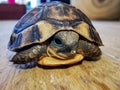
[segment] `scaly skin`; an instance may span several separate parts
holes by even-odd
[[[36,45],[26,50],[21,51],[19,52],[12,58],[11,62],[14,62],[16,64],[27,64],[25,63],[36,61],[36,63],[38,59],[39,61],[39,57],[46,52],[46,45]]]
[[[85,59],[90,60],[96,60],[100,59],[100,57],[102,53],[99,47],[93,43],[90,42],[85,40],[79,40],[78,48],[77,53],[80,53],[84,55]]]

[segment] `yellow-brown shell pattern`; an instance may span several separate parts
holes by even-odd
[[[91,22],[83,12],[82,12],[78,9],[73,6],[60,2],[52,2],[50,3],[46,3],[39,6],[35,8],[23,16],[18,22],[15,26],[9,42],[8,49],[13,50],[15,50],[14,51],[23,47],[27,45],[30,45],[36,43],[42,43],[46,41],[52,36],[56,33],[61,30],[73,30],[78,33],[82,36],[88,40],[97,44],[98,46],[103,45],[99,35],[97,31],[95,29]]]

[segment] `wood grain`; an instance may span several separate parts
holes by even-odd
[[[71,4],[75,6],[84,12],[89,18],[94,19],[103,19],[101,20],[105,19],[103,20],[109,20],[120,19],[120,0],[71,0]]]
[[[12,29],[16,22],[17,21],[0,21],[0,69],[0,90],[119,90],[120,88],[120,35],[119,37],[120,31],[120,22],[110,22],[94,21],[93,23],[99,32],[104,44],[104,47],[101,47],[103,54],[100,60],[96,61],[87,61],[85,60],[81,63],[68,67],[53,68],[49,68],[37,67],[29,69],[21,69],[20,70],[19,65],[14,65],[10,62],[9,62],[7,46]]]

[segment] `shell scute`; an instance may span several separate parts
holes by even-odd
[[[18,34],[19,33],[25,29],[26,28],[30,26],[35,24],[35,23],[39,21],[40,18],[41,20],[42,16],[43,8],[41,7],[37,8],[36,8],[32,10],[28,13],[23,16],[18,22],[15,26],[14,29],[14,33]]]

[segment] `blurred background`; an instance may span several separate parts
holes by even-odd
[[[120,18],[120,0],[0,0],[0,20],[9,19],[18,19],[28,11],[44,2],[57,1],[61,1],[75,6],[85,13],[90,19],[99,20],[119,20]]]

